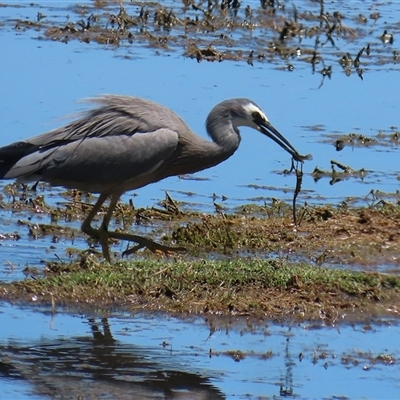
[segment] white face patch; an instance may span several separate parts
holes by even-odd
[[[256,130],[261,130],[257,123],[254,122],[253,114],[258,113],[265,121],[269,121],[262,110],[253,103],[249,102],[249,103],[242,105],[242,106],[245,111],[244,116],[242,112],[243,117],[236,117],[232,119],[232,123],[235,130],[238,134],[238,127],[242,126],[246,126],[252,128]]]
[[[233,121],[234,126],[235,128],[239,126],[248,126],[251,128],[259,130],[258,129],[260,128],[254,123],[253,114],[255,112],[259,114],[267,121],[269,121],[267,117],[261,109],[254,104],[250,103],[247,104],[242,107],[246,110],[246,118],[243,120],[239,120]]]
[[[251,103],[249,103],[242,107],[247,111],[247,113],[250,115],[255,112],[259,113],[267,122],[268,120],[268,119],[264,113],[260,108],[255,105]]]
[[[268,120],[267,116],[263,113],[263,111],[254,104],[250,103],[249,103],[242,107],[251,115],[253,112],[257,112],[268,121]]]

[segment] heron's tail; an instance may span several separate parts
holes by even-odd
[[[10,179],[15,177],[8,177],[7,174],[18,161],[22,158],[36,150],[35,146],[26,142],[16,142],[9,145],[0,148],[0,179]]]

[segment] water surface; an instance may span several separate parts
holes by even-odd
[[[256,321],[246,318],[233,318],[173,316],[162,314],[107,312],[86,313],[75,310],[58,310],[53,316],[51,310],[13,307],[4,303],[1,307],[3,325],[0,352],[3,358],[1,385],[3,395],[18,399],[37,398],[76,398],[80,395],[83,399],[100,398],[124,399],[139,396],[144,399],[163,398],[210,399],[276,397],[290,397],[306,399],[335,398],[397,398],[400,392],[398,360],[400,356],[396,339],[400,332],[398,322],[388,319],[378,319],[371,323],[338,324],[334,327],[324,327],[322,322],[281,324]]]
[[[373,201],[366,195],[372,190],[394,194],[399,188],[398,143],[357,147],[348,146],[338,153],[329,138],[336,135],[360,134],[375,138],[379,132],[390,134],[398,130],[399,91],[395,89],[400,67],[393,58],[393,51],[397,51],[400,9],[395,2],[359,1],[326,3],[325,8],[331,15],[339,9],[344,15],[343,24],[357,33],[346,38],[334,36],[335,46],[328,41],[319,47],[326,65],[332,65],[332,76],[323,80],[319,64],[314,72],[304,57],[285,59],[275,56],[267,61],[255,61],[251,67],[246,61],[251,49],[260,54],[277,36],[272,31],[260,29],[231,31],[232,50],[243,49],[243,58],[235,61],[201,62],[184,57],[184,49],[173,44],[166,50],[140,40],[113,45],[102,45],[71,40],[65,43],[49,40],[39,28],[15,29],[18,20],[36,21],[38,11],[55,25],[83,19],[74,2],[3,2],[0,6],[0,34],[2,95],[0,99],[1,122],[0,146],[56,128],[67,121],[61,118],[85,109],[87,105],[75,101],[105,93],[114,93],[138,96],[162,103],[181,115],[193,130],[205,137],[204,121],[209,110],[222,99],[247,96],[261,106],[271,121],[301,153],[313,153],[313,160],[304,164],[305,175],[298,203],[335,204],[355,198],[360,205]],[[330,327],[311,323],[289,324],[209,317],[186,319],[163,314],[69,310],[58,309],[54,316],[49,309],[21,308],[3,303],[0,309],[0,398],[36,399],[77,397],[90,398],[132,398],[133,393],[144,398],[251,398],[289,395],[298,398],[399,398],[397,338],[400,334],[397,320],[365,318],[364,322]],[[281,172],[290,166],[290,159],[285,152],[256,132],[243,128],[241,145],[235,155],[219,166],[196,174],[196,179],[171,178],[125,195],[124,201],[132,199],[137,207],[151,207],[163,199],[165,189],[186,207],[214,213],[213,194],[229,209],[248,202],[262,204],[274,198],[291,201],[295,182],[294,176],[285,176]],[[22,270],[27,266],[41,266],[40,260],[64,257],[67,247],[87,248],[87,241],[82,236],[52,244],[48,237],[35,240],[17,224],[18,219],[49,223],[48,217],[40,213],[24,214],[0,210],[1,234],[21,232],[21,239],[17,241],[0,239],[0,280],[25,279]],[[315,167],[329,170],[332,158],[357,170],[363,168],[368,172],[363,178],[353,177],[333,185],[325,178],[315,182],[311,174]],[[367,44],[371,44],[372,56],[362,58],[363,80],[354,72],[348,77],[338,62],[348,51],[353,57]],[[318,13],[319,3],[311,1],[293,1],[281,15],[292,17],[294,11]],[[46,188],[44,193],[52,204],[66,202],[58,188]],[[314,37],[300,43],[296,37],[288,45],[314,49]],[[394,44],[384,44],[379,38],[385,29],[395,34]],[[183,14],[182,2],[167,1],[166,5]],[[141,5],[125,2],[128,13],[136,14]],[[109,2],[105,12],[118,14],[120,5]],[[214,40],[212,33],[202,33],[204,48]],[[258,2],[243,1],[238,18],[244,19],[244,7]],[[361,13],[368,17],[364,26],[356,20]],[[172,39],[183,33],[173,29],[169,34]],[[58,222],[78,229],[79,223]],[[3,202],[11,202],[13,198],[3,193]],[[368,16],[380,12],[380,19],[374,20]],[[188,9],[187,15],[194,19],[197,13]],[[289,73],[288,64],[293,64],[294,70]],[[83,4],[93,8],[94,1]]]

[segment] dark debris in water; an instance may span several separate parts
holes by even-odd
[[[322,143],[330,143],[335,147],[337,151],[342,151],[345,147],[356,148],[362,148],[381,147],[398,149],[400,145],[400,131],[393,127],[392,133],[381,130],[373,136],[369,136],[361,133],[356,133],[352,132],[347,134],[333,133],[322,133]]]
[[[172,243],[186,248],[191,256],[204,256],[208,258],[210,254],[223,258],[235,255],[258,255],[264,257],[278,254],[294,261],[300,260],[321,265],[325,264],[366,266],[383,264],[388,265],[400,265],[399,233],[400,213],[400,196],[398,192],[388,193],[372,189],[365,197],[366,207],[354,207],[351,200],[342,202],[337,206],[313,206],[305,203],[296,209],[296,221],[293,221],[294,206],[273,198],[263,204],[245,204],[232,210],[214,200],[215,212],[211,214],[193,211],[186,211],[167,193],[165,199],[157,207],[136,209],[132,201],[118,203],[115,224],[120,231],[138,231],[147,227],[147,236],[155,237],[167,245]],[[5,187],[0,206],[4,213],[8,211],[18,215],[17,231],[10,232],[3,228],[0,232],[0,242],[18,241],[23,236],[31,239],[48,238],[49,247],[63,238],[85,237],[79,228],[94,200],[86,194],[75,190],[60,193],[65,201],[51,204],[52,197],[46,197],[45,185],[34,191],[26,187],[13,184]],[[326,171],[314,171],[316,178],[328,177],[332,180],[347,179],[354,177],[362,178],[363,171],[355,171],[351,167],[332,161],[336,172]],[[96,240],[87,238],[92,254],[99,245]],[[31,217],[39,213],[43,222],[32,221]],[[68,248],[68,255],[80,254],[79,250]],[[99,220],[106,210],[100,210]],[[114,244],[120,243],[115,239]]]
[[[311,174],[315,182],[323,178],[330,178],[330,184],[333,185],[347,179],[354,178],[358,179],[363,180],[367,173],[367,171],[363,168],[355,170],[348,166],[334,160],[331,160],[331,170],[323,170],[316,166]]]
[[[106,1],[96,1],[66,8],[47,6],[33,3],[26,7],[37,9],[36,19],[20,19],[8,20],[2,28],[11,27],[17,32],[36,31],[38,39],[67,43],[74,40],[89,44],[94,43],[111,48],[120,47],[127,49],[129,59],[138,47],[151,48],[158,54],[176,52],[199,62],[204,61],[218,62],[229,60],[246,63],[251,67],[265,63],[271,63],[279,69],[290,71],[302,66],[308,66],[312,72],[322,75],[321,86],[326,78],[331,79],[333,71],[338,65],[347,76],[355,75],[362,79],[369,70],[385,65],[390,68],[398,62],[398,50],[393,48],[395,27],[385,23],[383,29],[379,19],[360,17],[356,10],[345,6],[338,10],[323,2],[309,2],[301,5],[287,4],[280,2],[254,2],[245,6],[237,1],[199,2],[186,1],[146,2],[127,2],[119,5]]]

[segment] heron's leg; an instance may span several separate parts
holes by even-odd
[[[105,229],[103,230],[108,231],[108,226],[115,208],[119,200],[120,196],[121,195],[112,194],[111,197],[110,202],[107,213],[106,214],[103,219],[101,228],[99,229]]]
[[[108,231],[108,227],[114,210],[118,202],[120,195],[112,194],[111,197],[107,212],[104,217],[100,227],[98,230],[98,238],[102,247],[103,256],[108,262],[112,261],[110,256],[108,238],[109,240],[110,235]]]
[[[89,235],[97,237],[97,229],[96,229],[91,226],[91,223],[94,218],[109,195],[101,194],[100,195],[90,212],[82,224],[81,229],[83,232]]]
[[[155,242],[147,238],[123,232],[110,231],[112,232],[108,232],[108,237],[111,238],[130,241],[137,243],[137,245],[123,252],[123,256],[131,254],[145,247],[147,247],[150,251],[155,252],[161,252],[167,254],[173,252],[186,251],[186,249],[182,247],[171,247],[162,245]],[[110,218],[113,211],[121,195],[112,195],[108,212],[104,218],[103,223],[105,229],[107,229]]]
[[[105,194],[101,194],[87,217],[82,224],[81,229],[82,231],[90,236],[98,238],[101,244],[104,258],[110,262],[111,259],[109,251],[107,230],[109,221],[113,210],[111,207],[112,203],[112,199],[110,205],[110,206],[103,220],[102,226],[99,229],[96,229],[91,226],[91,222],[97,214],[101,207],[108,197],[109,196]],[[103,227],[105,220],[107,225]],[[115,207],[116,202],[113,206]]]
[[[187,250],[183,247],[179,247],[165,246],[155,242],[147,238],[136,235],[131,234],[122,232],[117,232],[113,231],[108,233],[109,238],[131,241],[139,244],[123,252],[123,256],[131,254],[137,251],[142,248],[147,247],[150,251],[155,252],[161,252],[165,254],[168,254],[172,252],[183,252]]]
[[[101,225],[99,229],[96,229],[91,226],[92,221],[109,195],[101,194],[88,216],[84,221],[81,228],[83,232],[93,237],[97,237],[101,244],[104,258],[110,262],[111,259],[109,250],[108,239],[110,238],[131,241],[139,244],[125,251],[123,255],[131,254],[142,248],[146,247],[153,252],[162,252],[166,254],[173,252],[186,251],[186,249],[182,247],[170,247],[159,244],[147,238],[123,232],[108,231],[108,226],[114,210],[121,195],[113,194],[111,196],[110,203],[107,212],[104,217]]]

